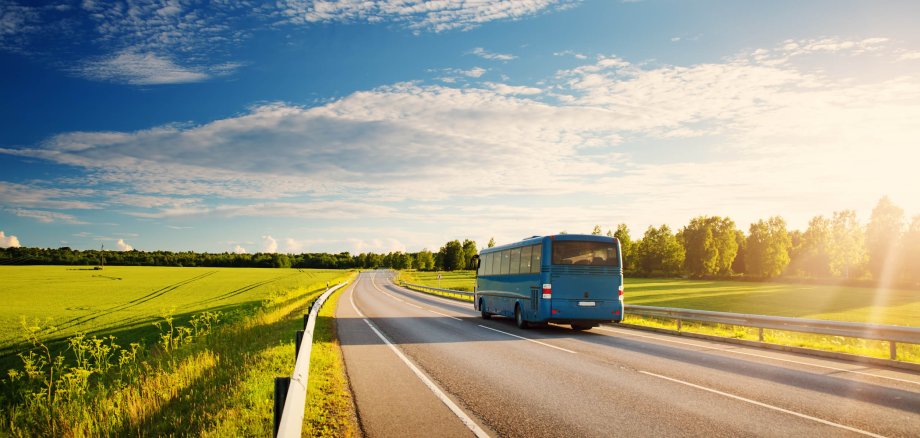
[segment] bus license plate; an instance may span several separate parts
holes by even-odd
[[[593,301],[580,301],[579,303],[578,301],[578,306],[585,307],[595,307],[596,303]]]

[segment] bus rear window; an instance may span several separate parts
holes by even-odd
[[[618,266],[617,254],[615,244],[607,242],[575,241],[555,241],[552,245],[552,264],[559,265],[607,266]]]

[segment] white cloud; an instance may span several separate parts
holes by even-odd
[[[362,1],[340,0],[286,0],[281,2],[281,14],[290,23],[296,24],[318,22],[374,22],[387,21],[401,23],[412,29],[438,32],[455,29],[468,30],[492,21],[518,19],[542,13],[569,8],[576,4],[578,0],[505,0],[479,1],[449,0],[432,1],[418,0],[374,0]]]
[[[696,214],[731,214],[739,223],[781,213],[794,223],[806,222],[809,215],[846,208],[869,208],[883,193],[913,203],[903,207],[920,212],[920,202],[911,192],[916,139],[920,137],[920,78],[874,71],[861,77],[835,76],[805,63],[816,53],[859,69],[866,54],[896,62],[899,55],[874,38],[851,44],[837,40],[745,52],[719,62],[684,65],[643,65],[616,56],[602,56],[576,68],[562,71],[538,88],[491,82],[454,87],[407,83],[356,92],[341,99],[308,108],[279,103],[255,107],[244,114],[196,126],[168,125],[132,132],[88,132],[60,134],[31,150],[15,153],[85,168],[93,180],[121,183],[141,195],[130,214],[148,218],[206,215],[325,219],[408,218],[446,224],[441,228],[461,234],[459,227],[500,229],[517,239],[516,229],[557,232],[576,220],[596,221],[630,212],[634,226],[664,222],[679,225]],[[396,200],[475,204],[509,214],[493,217],[485,212],[410,214],[396,204]],[[0,198],[31,200],[34,204],[66,200],[53,193],[31,196],[26,188],[0,184]],[[528,212],[497,209],[510,199],[544,204],[539,217],[528,218]],[[810,47],[792,60],[788,52]],[[272,144],[272,154],[263,153],[264,144]],[[579,202],[599,207],[579,210]],[[360,238],[370,248],[371,238]]]
[[[262,236],[263,242],[262,252],[267,253],[276,253],[278,249],[278,245],[277,240],[270,235]]]
[[[488,60],[507,61],[512,60],[518,58],[515,56],[510,54],[506,54],[494,53],[488,51],[481,47],[475,47],[470,53],[480,57]]]
[[[130,245],[126,243],[123,239],[118,239],[116,243],[116,250],[119,251],[132,251],[134,248]]]
[[[589,59],[587,55],[570,50],[567,50],[559,52],[554,52],[553,55],[562,57],[565,56],[571,56],[579,60],[584,60]]]
[[[126,83],[136,85],[156,85],[200,82],[209,78],[208,74],[176,65],[171,59],[161,57],[149,52],[142,53],[131,50],[126,50],[106,59],[86,63],[79,70],[80,74],[91,79]]]
[[[233,247],[232,251],[233,253],[238,254],[243,254],[247,253],[247,250],[238,244],[237,244]]]
[[[903,61],[920,60],[920,51],[906,51],[902,53],[901,54],[898,58],[899,61]]]
[[[56,212],[37,210],[29,210],[18,208],[11,211],[17,216],[38,220],[36,221],[43,223],[61,222],[71,224],[86,224],[86,222],[80,221],[72,215]]]
[[[0,248],[16,248],[21,246],[19,240],[17,236],[13,235],[6,236],[2,230],[0,230]]]

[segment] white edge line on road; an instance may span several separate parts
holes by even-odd
[[[578,354],[574,351],[570,350],[539,341],[532,339],[516,335],[511,333],[496,329],[483,325],[478,325],[479,327],[500,333],[520,339],[539,344],[548,347],[563,351],[574,354]]]
[[[439,399],[443,403],[478,437],[489,437],[489,435],[482,429],[462,410],[425,374],[417,367],[397,348],[392,344],[372,322],[368,320],[365,316],[356,306],[354,300],[354,295],[356,288],[352,288],[350,298],[351,305],[355,311],[379,338],[388,346]]]
[[[643,374],[677,383],[738,400],[766,408],[817,422],[868,436],[880,438],[885,438],[884,436],[863,430],[844,425],[782,408],[753,400],[732,394],[709,388],[681,380],[649,372],[640,370],[638,371]]]
[[[372,286],[379,291],[395,300],[399,301],[414,307],[456,320],[460,321],[462,319],[442,313],[429,309],[425,308],[401,299],[385,291],[378,287],[374,281],[374,276],[371,279]]]
[[[602,328],[600,330],[605,331],[661,341],[666,342],[697,347],[730,353],[750,356],[814,367],[832,370],[845,373],[850,373],[867,376],[890,380],[909,384],[920,385],[920,382],[886,376],[855,370],[850,370],[836,367],[781,358],[742,351],[731,348],[714,348],[706,345],[667,339],[663,337],[638,334],[629,332],[623,329]]]

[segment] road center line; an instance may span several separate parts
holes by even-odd
[[[574,354],[578,354],[574,351],[570,350],[539,341],[532,339],[516,335],[511,333],[496,329],[483,325],[477,325],[482,328],[483,328],[517,338],[559,350]]]
[[[478,437],[488,437],[489,435],[483,430],[464,412],[423,372],[416,366],[397,348],[382,333],[356,306],[354,300],[354,294],[357,288],[352,288],[350,298],[351,305],[355,311],[370,328],[413,372],[435,395],[444,404]]]
[[[819,368],[827,369],[839,372],[856,374],[895,381],[909,384],[920,385],[920,382],[896,378],[855,370],[851,370],[825,365],[811,363],[781,358],[727,348],[716,348],[705,345],[675,340],[668,339],[661,337],[645,335],[628,332],[624,330],[604,328],[600,328],[600,330],[632,336],[657,340],[666,342],[704,348],[711,350],[763,358],[778,361],[792,363]]]
[[[873,437],[884,438],[884,436],[863,430],[833,422],[775,406],[721,391],[673,378],[645,371],[639,370],[640,373],[661,379],[681,384],[702,390],[734,399],[762,407],[792,415],[853,432]]]

